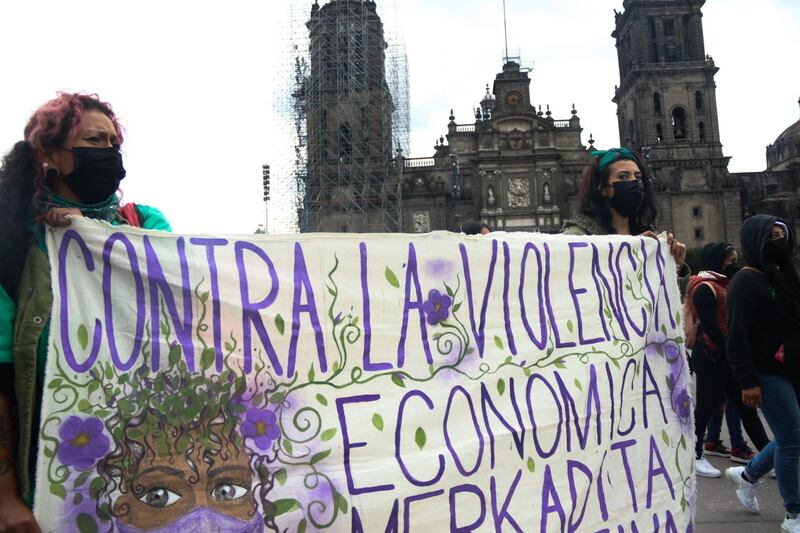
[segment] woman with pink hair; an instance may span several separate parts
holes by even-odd
[[[120,147],[123,141],[122,131],[111,106],[94,95],[62,93],[38,108],[25,127],[23,140],[17,142],[3,159],[0,169],[0,533],[7,531],[38,532],[39,528],[30,510],[34,464],[38,448],[37,431],[46,360],[46,348],[51,304],[50,273],[44,236],[44,225],[69,225],[70,217],[81,216],[103,220],[113,224],[128,224],[149,229],[170,230],[169,224],[158,209],[142,205],[121,205],[117,191],[125,173]],[[17,412],[16,423],[12,423],[12,408],[15,404]]]

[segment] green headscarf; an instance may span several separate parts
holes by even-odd
[[[592,156],[599,158],[598,167],[598,171],[602,171],[611,164],[620,159],[624,159],[636,161],[636,158],[632,152],[627,148],[621,147],[623,148],[613,148],[606,150],[590,152]]]

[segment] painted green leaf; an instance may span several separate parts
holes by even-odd
[[[161,321],[160,324],[160,329],[161,335],[166,335],[169,333],[169,329],[167,324],[163,321]]]
[[[426,443],[427,438],[424,429],[420,427],[418,427],[415,433],[415,441],[417,445],[420,449],[423,449]]]
[[[336,492],[334,497],[336,508],[344,514],[348,512],[349,503],[343,495],[338,492]]]
[[[57,388],[62,385],[63,380],[60,378],[54,378],[48,385],[48,389],[52,390]]]
[[[665,335],[667,334],[666,326],[664,325],[662,325],[661,328],[662,333]]]
[[[616,366],[614,367],[620,368],[620,364],[617,359],[611,359],[611,362]]]
[[[111,379],[114,375],[113,369],[110,363],[107,362],[105,366],[105,372],[104,374],[106,379]]]
[[[283,318],[280,313],[275,316],[275,325],[278,331],[281,335],[283,335],[285,330],[285,323]]]
[[[661,433],[662,439],[667,446],[670,446],[670,439],[668,433],[665,431],[667,430],[662,430],[662,435]]]
[[[329,405],[327,400],[322,394],[318,393],[316,396],[317,401],[322,405],[325,406]]]
[[[297,530],[297,533],[306,533],[307,529],[307,522],[305,518],[299,522]]]
[[[77,488],[81,487],[87,480],[91,474],[92,472],[91,470],[87,470],[78,475],[74,482],[74,487]]]
[[[397,288],[399,288],[399,282],[397,277],[393,271],[387,266],[385,270],[385,277],[389,284]]]
[[[168,361],[171,366],[175,366],[179,363],[181,356],[181,348],[177,345],[173,345],[169,348],[168,357]]]
[[[204,349],[201,354],[201,370],[208,370],[213,365],[216,358],[216,354],[214,349],[209,347]]]
[[[59,483],[50,483],[50,492],[55,495],[59,497],[63,500],[66,500],[66,490],[64,486]]]
[[[334,373],[338,372],[340,365],[339,361],[335,361],[332,366],[332,369]]]
[[[96,522],[92,516],[86,513],[79,513],[76,519],[76,524],[80,533],[97,533],[99,529]]]
[[[278,404],[282,403],[285,396],[285,394],[281,392],[280,392],[273,394],[269,399],[270,403],[274,404]]]
[[[90,402],[86,399],[82,399],[78,402],[77,406],[79,411],[83,413],[88,413],[92,408],[92,406]]]
[[[680,440],[679,442],[679,446],[683,449],[685,450],[687,446],[685,436],[682,435]]]
[[[506,386],[505,382],[501,377],[497,382],[497,387],[498,393],[501,397],[504,394]]]
[[[227,340],[224,344],[224,347],[227,352],[231,352],[234,350],[234,346],[229,342]]]
[[[293,451],[293,447],[291,443],[288,439],[283,439],[282,444],[286,452],[291,455]]]
[[[201,302],[205,303],[208,299],[209,295],[209,293],[210,292],[206,291],[200,294],[200,298]]]
[[[287,480],[288,474],[285,468],[280,468],[274,475],[275,480],[279,485],[283,486]]]
[[[405,384],[400,374],[394,373],[391,377],[392,382],[396,385],[402,388],[405,388]]]
[[[312,363],[310,370],[309,368],[308,376],[308,380],[309,382],[313,382],[315,377],[315,371],[314,366]]]
[[[294,499],[291,498],[287,499],[281,499],[274,502],[275,510],[275,516],[278,516],[300,509],[300,505],[298,501]]]
[[[673,385],[672,380],[670,375],[666,375],[665,378],[668,388],[671,391],[673,389]]]
[[[331,428],[329,429],[324,431],[321,435],[321,440],[324,441],[329,441],[334,438],[337,433],[337,429],[335,428]]]
[[[685,511],[688,504],[687,500],[683,496],[680,502],[682,512],[686,512]]]
[[[53,450],[45,447],[43,450],[44,455],[48,458],[52,458],[55,455]]]
[[[606,316],[609,320],[612,316],[612,314],[609,308],[607,306],[604,310],[605,317]]]
[[[454,313],[458,312],[462,304],[461,301],[453,306],[452,312]]]
[[[685,342],[683,337],[678,336],[677,338],[676,336],[675,342],[679,344],[684,344],[684,342]]]
[[[455,296],[454,292],[451,288],[447,283],[444,283],[445,288],[448,295],[449,296],[452,298]]]
[[[89,494],[92,499],[98,499],[105,487],[105,482],[102,477],[95,477],[91,482],[89,488]]]
[[[533,473],[535,472],[535,461],[531,458],[529,457],[527,460],[527,467],[530,472]]]
[[[77,335],[79,343],[82,349],[86,350],[88,343],[88,332],[86,326],[82,324],[77,328]]]
[[[503,350],[504,348],[504,344],[502,340],[498,335],[495,335],[494,338],[494,342],[498,349]]]
[[[681,311],[679,308],[676,312],[675,319],[677,324],[680,325],[682,321],[681,312]]]
[[[572,333],[574,329],[574,326],[571,320],[568,320],[566,324],[567,328],[570,333]]]
[[[83,494],[79,493],[78,493],[74,495],[73,500],[73,505],[76,506],[80,505],[84,499]]]
[[[322,461],[330,455],[331,451],[332,450],[324,450],[326,451],[319,452],[313,455],[310,461],[310,464],[313,465],[318,463]]]
[[[380,431],[383,431],[384,427],[384,422],[381,416],[377,413],[375,413],[372,417],[372,423],[374,427]]]
[[[531,369],[526,367],[526,368],[523,369],[523,372],[526,377],[530,377],[532,374],[532,373]]]
[[[564,369],[565,367],[565,365],[562,360],[558,359],[554,364],[554,366],[560,369]]]
[[[582,385],[580,381],[576,378],[575,377],[574,383],[575,387],[580,391],[582,391]]]

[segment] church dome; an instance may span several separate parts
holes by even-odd
[[[799,120],[790,126],[779,135],[773,144],[781,144],[785,142],[790,142],[793,140],[800,140],[800,120]]]
[[[481,103],[488,102],[493,102],[495,99],[494,95],[491,92],[488,84],[487,83],[485,93],[482,98]]]

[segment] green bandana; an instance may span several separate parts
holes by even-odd
[[[54,194],[50,194],[47,198],[47,202],[51,207],[76,208],[80,210],[84,217],[102,220],[110,222],[116,218],[119,205],[119,198],[115,193],[104,201],[96,204],[85,204],[71,201]]]
[[[600,151],[595,151],[591,152],[592,156],[599,158],[598,167],[598,171],[602,171],[612,163],[619,159],[626,159],[636,161],[634,154],[628,148],[611,148],[611,149]]]

